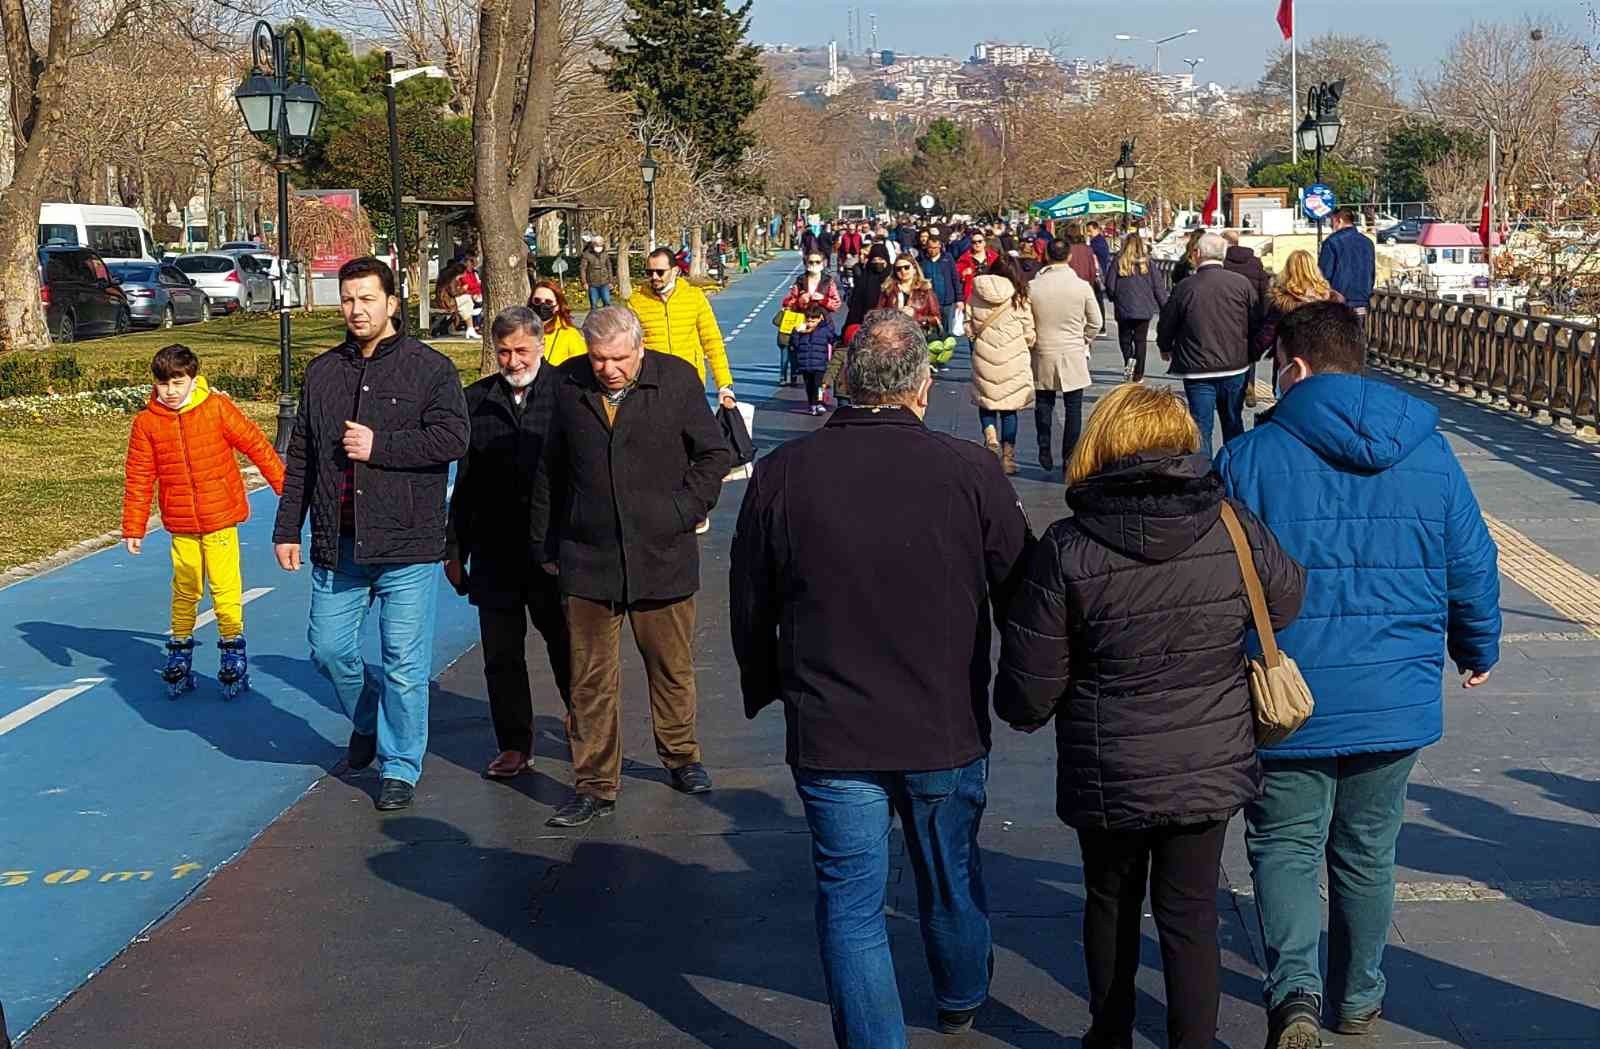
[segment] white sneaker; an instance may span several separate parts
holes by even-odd
[[[1135,373],[1135,361],[1131,358],[1125,360],[1123,371],[1123,383],[1132,383]]]
[[[709,519],[704,519],[695,526],[695,534],[702,535],[707,534],[710,530],[710,524]]]

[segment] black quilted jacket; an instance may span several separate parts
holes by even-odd
[[[1056,522],[1041,539],[1004,633],[994,704],[1000,717],[1015,726],[1037,725],[1055,715],[1058,746],[1057,809],[1061,820],[1075,827],[1118,830],[1228,818],[1258,793],[1260,780],[1244,659],[1244,640],[1251,618],[1240,569],[1220,512],[1222,487],[1205,456],[1156,451],[1114,464],[1067,492],[1075,516]],[[1250,512],[1237,503],[1276,630],[1293,620],[1300,606],[1306,574]]]

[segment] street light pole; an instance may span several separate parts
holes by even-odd
[[[654,186],[658,163],[652,156],[650,143],[646,142],[646,153],[640,162],[641,177],[646,189],[647,201],[648,249],[652,253],[657,248],[657,235],[655,193]]]
[[[1302,150],[1314,153],[1314,182],[1321,184],[1324,153],[1336,146],[1342,127],[1342,120],[1337,112],[1345,81],[1339,80],[1331,83],[1325,82],[1315,85],[1308,90],[1306,113],[1297,130],[1298,143]],[[1320,215],[1316,220],[1318,248],[1323,240],[1324,220]]]
[[[1154,48],[1154,73],[1159,74],[1161,70],[1161,47],[1165,44],[1199,32],[1199,28],[1191,28],[1181,32],[1155,39],[1124,33],[1115,34],[1114,38],[1121,41],[1136,41],[1152,44]]]
[[[388,136],[388,156],[390,171],[393,232],[391,239],[395,257],[396,271],[402,275],[406,272],[402,220],[402,184],[400,164],[396,94],[395,63],[393,51],[384,51],[386,113]],[[398,285],[402,319],[405,315],[406,282],[401,275]]]
[[[1124,238],[1131,230],[1130,217],[1129,183],[1134,176],[1136,168],[1133,156],[1134,140],[1122,140],[1118,161],[1115,166],[1115,175],[1121,182],[1123,193],[1123,232]]]
[[[305,76],[306,45],[300,27],[291,25],[279,33],[265,21],[258,21],[252,29],[252,69],[234,95],[249,133],[274,144],[273,166],[277,175],[279,262],[280,395],[275,446],[280,455],[286,453],[293,429],[296,403],[291,390],[291,317],[288,303],[286,267],[289,254],[288,173],[314,132],[323,103]]]

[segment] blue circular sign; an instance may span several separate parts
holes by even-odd
[[[1331,187],[1322,183],[1315,183],[1305,188],[1302,204],[1305,216],[1314,221],[1329,219],[1337,206],[1336,196]]]

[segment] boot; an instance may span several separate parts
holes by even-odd
[[[996,455],[1000,456],[1000,447],[997,429],[993,424],[984,426],[984,443],[986,448]]]
[[[1015,443],[1005,443],[1002,447],[1001,455],[1003,471],[1006,475],[1015,475],[1018,471],[1015,454]]]
[[[1039,464],[1041,468],[1047,472],[1053,471],[1054,466],[1052,454],[1048,444],[1041,444],[1039,451]]]

